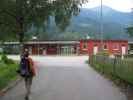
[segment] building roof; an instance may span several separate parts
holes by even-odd
[[[119,42],[128,42],[128,40],[119,40],[121,39],[116,40],[110,39],[112,40],[106,40],[94,39],[86,39],[82,40],[79,41],[101,41],[106,42],[106,41]]]
[[[21,44],[18,42],[4,42],[4,44]]]
[[[24,43],[26,44],[78,44],[80,42],[78,41],[33,41],[29,42]]]
[[[27,41],[29,42],[24,42],[24,44],[79,44],[79,41]],[[14,44],[12,45],[17,44],[21,44],[18,42],[4,42],[4,44]]]
[[[79,44],[80,42],[81,41],[101,41],[101,40],[89,39],[83,39],[85,40],[76,41],[57,41],[59,40],[52,41],[54,40],[50,41],[29,41],[23,43],[25,44]],[[116,42],[128,42],[129,44],[133,44],[133,41],[121,40],[102,40],[103,42],[109,41]],[[19,42],[5,42],[3,43],[8,45],[9,44],[13,45],[17,45],[21,43]]]

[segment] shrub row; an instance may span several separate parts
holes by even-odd
[[[11,83],[9,82],[16,80],[17,76],[17,75],[16,71],[18,67],[18,63],[17,65],[13,60],[9,59],[8,59],[6,55],[2,54],[1,56],[0,67],[0,90],[7,86],[9,84]]]
[[[1,57],[1,62],[4,62],[6,64],[14,64],[14,61],[13,60],[8,58],[5,54],[2,54]]]
[[[8,85],[9,83],[17,78],[17,75],[16,70],[18,66],[17,64],[8,64],[0,63],[0,89],[1,89]]]

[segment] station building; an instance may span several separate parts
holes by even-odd
[[[128,41],[126,40],[102,40],[89,39],[85,39],[87,40],[71,41],[29,41],[24,43],[24,50],[28,50],[32,55],[93,55],[93,54],[95,55],[100,52],[102,46],[102,50],[108,52],[109,54],[120,55],[124,55],[128,53]],[[6,42],[5,41],[4,46],[14,48],[13,52],[14,51],[17,50],[19,45],[19,42]]]

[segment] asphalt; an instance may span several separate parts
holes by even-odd
[[[106,79],[102,76],[100,75],[84,62],[89,58],[86,56],[82,56],[64,57],[52,56],[50,57],[33,57],[34,61],[36,62],[36,66],[37,74],[33,82],[31,97],[30,99],[33,100],[127,100],[125,95],[110,81]],[[25,90],[24,86],[24,82],[22,81],[15,87],[6,93],[5,96],[1,97],[0,100],[24,100]]]

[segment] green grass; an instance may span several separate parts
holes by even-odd
[[[133,58],[126,58],[123,60],[128,61],[133,61]]]
[[[104,61],[100,61],[93,59],[92,64],[91,63],[92,67],[93,67],[98,71],[105,74],[106,75],[112,76],[113,77],[117,77],[131,84],[133,84],[133,59],[126,59],[124,60],[116,59],[117,61],[118,62],[114,64],[113,62],[109,62],[106,60],[107,61],[102,60]]]
[[[9,84],[11,84],[9,83],[17,79],[17,75],[16,70],[18,66],[18,64],[6,64],[2,62],[0,62],[0,90],[7,86]]]

